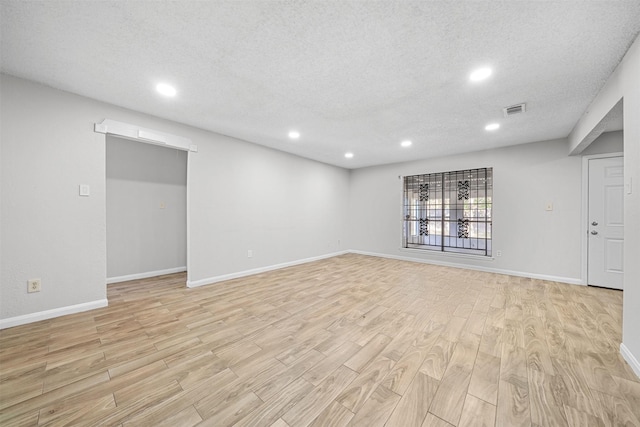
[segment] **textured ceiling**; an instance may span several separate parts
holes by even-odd
[[[640,31],[640,1],[247,1],[1,1],[1,71],[75,93],[343,167],[353,168],[566,137]],[[491,66],[495,72],[488,80],[472,85],[467,76],[477,66]],[[162,98],[153,89],[160,80],[174,84],[179,94],[173,99]],[[501,108],[526,101],[527,113],[504,119]],[[490,122],[502,123],[498,132],[486,132],[483,127]],[[286,137],[291,128],[302,135],[295,143]],[[410,148],[399,147],[404,138],[414,141]],[[353,159],[344,159],[345,150],[356,154]]]

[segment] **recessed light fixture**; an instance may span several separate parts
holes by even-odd
[[[474,82],[481,81],[489,77],[492,73],[492,69],[487,67],[483,67],[485,68],[480,68],[474,71],[470,74],[469,79]]]
[[[499,129],[500,125],[501,124],[496,123],[492,123],[485,126],[485,130],[489,131],[493,131]]]
[[[412,145],[412,141],[408,140],[405,140],[401,142],[401,146],[404,147],[408,147]]]
[[[345,158],[349,158],[349,159],[354,157],[354,154],[352,152],[348,152],[344,154]]]
[[[165,96],[171,97],[175,96],[177,92],[176,90],[173,86],[163,83],[161,83],[156,86],[156,90],[161,94]]]
[[[300,137],[300,133],[294,130],[293,130],[289,132],[288,135],[290,139],[298,139]]]

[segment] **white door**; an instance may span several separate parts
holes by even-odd
[[[588,210],[588,284],[598,286],[617,289],[623,289],[623,232],[624,228],[623,205],[624,190],[623,175],[623,157],[612,157],[611,158],[589,159],[588,164],[589,169]]]

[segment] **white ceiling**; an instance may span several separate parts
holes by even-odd
[[[640,1],[253,1],[1,1],[2,72],[32,80],[89,97],[343,167],[354,168],[566,137],[640,32]],[[468,79],[469,72],[480,66],[491,66],[495,72],[488,80],[473,85]],[[176,85],[179,94],[173,99],[162,98],[153,88],[161,81]],[[527,113],[504,119],[501,108],[526,101]],[[483,127],[490,122],[502,123],[498,132],[486,132]],[[291,128],[302,135],[295,143],[286,136]],[[404,138],[414,141],[410,148],[399,147]],[[344,159],[346,150],[356,153],[354,159]]]

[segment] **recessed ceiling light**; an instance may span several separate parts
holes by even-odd
[[[288,134],[289,138],[294,139],[298,139],[300,137],[300,133],[296,131],[290,131]]]
[[[469,79],[474,82],[483,80],[489,77],[492,73],[492,69],[490,68],[484,67],[486,68],[481,68],[474,71],[470,74]]]
[[[355,155],[351,152],[348,152],[344,154],[345,158],[353,158],[354,156]]]
[[[496,123],[492,123],[485,126],[485,130],[489,131],[493,131],[498,129],[500,126],[500,124]]]
[[[175,96],[177,92],[176,90],[173,86],[163,83],[161,83],[156,86],[156,90],[161,94],[165,96],[171,97]]]
[[[401,146],[404,147],[408,147],[412,145],[412,141],[408,140],[405,140],[401,142]]]

